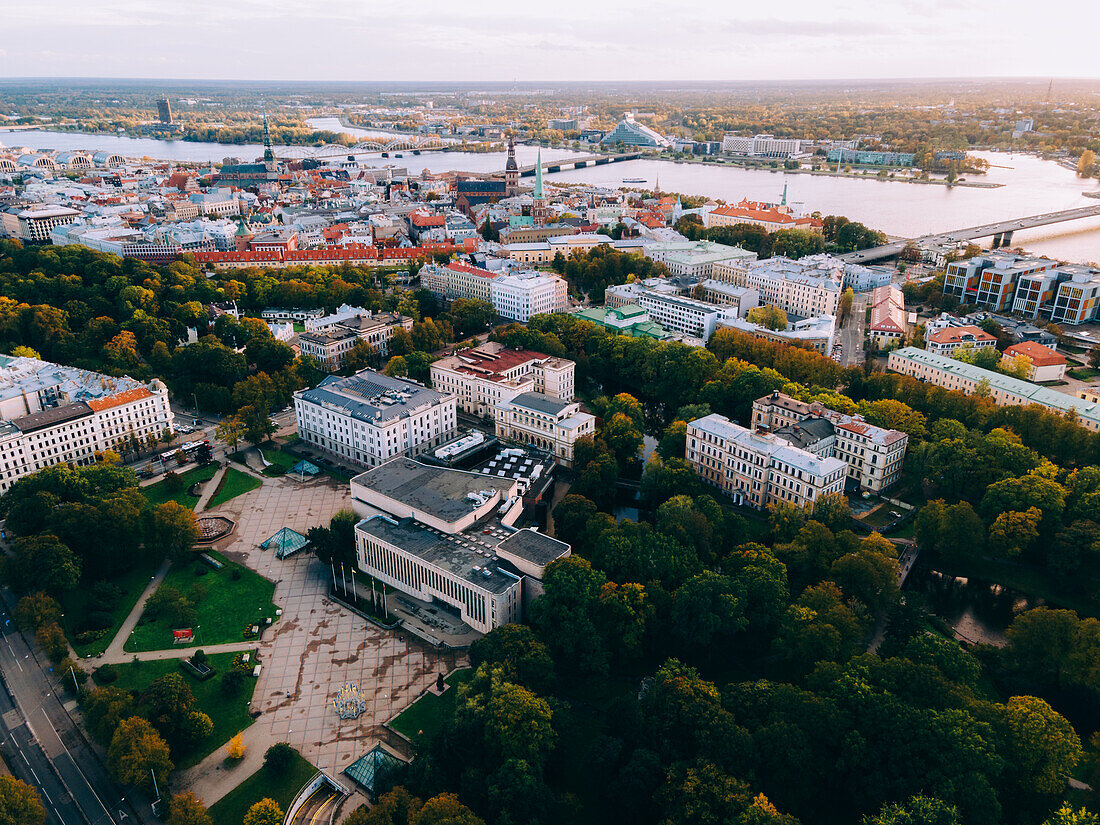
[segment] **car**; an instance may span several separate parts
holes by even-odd
[[[153,472],[147,468],[137,471],[137,476],[142,479],[147,479],[153,477]]]

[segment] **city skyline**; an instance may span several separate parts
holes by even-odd
[[[0,77],[71,77],[342,81],[539,81],[709,79],[715,81],[972,77],[1096,77],[1087,28],[1064,25],[1081,7],[1059,0],[1038,16],[1020,0],[998,4],[984,0],[957,9],[939,0],[924,0],[896,9],[858,0],[823,7],[803,0],[763,11],[726,6],[673,9],[651,2],[594,6],[569,0],[547,7],[517,6],[493,0],[471,9],[429,0],[413,9],[394,7],[364,15],[361,6],[342,0],[320,3],[263,3],[253,0],[221,5],[204,0],[177,7],[135,0],[90,6],[63,1],[24,8],[20,20],[10,16],[0,26]],[[28,30],[48,32],[48,37],[26,37]]]

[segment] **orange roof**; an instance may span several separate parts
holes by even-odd
[[[152,393],[144,387],[125,391],[109,397],[88,400],[87,405],[96,412],[123,405],[146,398],[151,397]]]
[[[995,343],[997,339],[977,326],[966,325],[957,327],[948,327],[937,331],[928,337],[928,341],[938,344],[960,343],[965,341],[970,342],[990,342]]]
[[[1063,365],[1067,363],[1066,358],[1050,348],[1035,342],[1028,341],[1012,345],[1004,350],[1005,356],[1015,356],[1022,355],[1027,356],[1035,367]]]

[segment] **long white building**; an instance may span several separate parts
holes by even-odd
[[[718,414],[712,414],[688,423],[685,458],[703,481],[721,489],[737,502],[760,509],[779,502],[788,502],[800,507],[811,504],[823,495],[843,492],[848,466],[840,459],[821,456],[792,445],[789,441],[774,434],[749,430]]]
[[[570,555],[570,546],[530,528],[518,530],[513,526],[523,510],[518,481],[426,465],[407,458],[398,458],[357,476],[351,482],[352,507],[361,519],[354,528],[358,568],[386,584],[456,616],[477,632],[487,632],[502,625],[523,620],[525,607],[542,593],[542,581],[547,564]]]
[[[0,493],[5,492],[20,477],[62,462],[85,465],[94,463],[96,451],[113,450],[122,454],[134,440],[142,442],[172,430],[173,420],[166,386],[158,379],[146,384],[127,377],[118,378],[25,357],[0,356]]]
[[[757,289],[760,304],[776,306],[788,313],[804,318],[826,315],[836,316],[844,278],[844,263],[826,256],[815,256],[797,261],[781,257],[752,262],[733,262],[715,265],[713,275],[714,279]]]
[[[630,283],[609,287],[605,291],[605,307],[616,308],[631,305],[638,305],[649,314],[652,320],[665,329],[680,332],[707,342],[720,321],[743,317],[749,310],[757,305],[755,290],[749,290],[740,296],[738,302],[718,305],[680,295],[673,290],[667,291],[640,283]]]
[[[363,370],[347,378],[328,377],[313,389],[300,390],[294,394],[298,433],[302,440],[314,447],[355,465],[373,467],[399,456],[417,455],[452,439],[457,431],[456,397],[449,393],[441,393],[404,379],[390,377],[372,370]]]
[[[527,350],[511,350],[496,342],[487,342],[477,347],[431,363],[430,371],[431,383],[437,390],[456,396],[459,409],[470,414],[491,419],[495,418],[498,405],[524,393],[539,393],[564,401],[572,401],[575,391],[575,363],[569,360]]]

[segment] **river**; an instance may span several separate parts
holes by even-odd
[[[588,183],[611,187],[620,186],[624,178],[643,178],[651,188],[659,181],[660,189],[733,201],[746,197],[756,200],[779,201],[786,183],[788,201],[805,203],[806,209],[847,216],[894,236],[909,237],[1097,203],[1083,195],[1084,191],[1100,192],[1100,182],[1084,180],[1056,163],[1025,154],[975,153],[994,164],[987,175],[975,178],[1002,185],[994,189],[939,186],[821,176],[668,161],[640,160],[563,171],[547,176],[547,181]],[[227,156],[254,158],[262,154],[262,146],[153,140],[115,135],[89,135],[32,130],[0,133],[0,141],[9,146],[60,150],[73,149],[113,151],[128,157],[147,157],[196,162],[220,161]],[[1064,260],[1100,262],[1100,217],[1016,232],[1013,242],[1035,253]],[[414,175],[424,170],[486,172],[503,169],[504,153],[427,152],[417,155],[402,151],[401,157],[377,158],[377,166],[393,165],[407,168]],[[516,156],[521,165],[534,163],[538,149],[520,144]],[[578,154],[568,150],[542,149],[543,160],[564,159]],[[338,126],[336,119],[315,119],[311,123],[320,129]],[[382,132],[341,128],[359,137]]]

